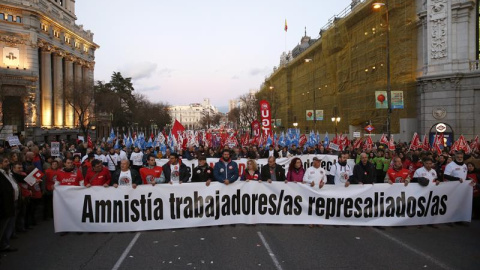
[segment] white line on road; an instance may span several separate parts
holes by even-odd
[[[390,235],[378,229],[373,229],[373,230],[392,241],[409,250],[416,254],[421,256],[443,269],[449,270],[452,269],[452,268],[443,263],[436,259],[417,249]]]
[[[136,242],[141,234],[142,233],[138,232],[131,241],[116,263],[112,269],[113,270],[118,270],[124,260]]]
[[[282,270],[282,268],[275,255],[272,251],[270,247],[266,241],[263,235],[259,230],[257,233],[259,236],[271,258],[277,270]]]

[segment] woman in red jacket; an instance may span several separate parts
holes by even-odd
[[[305,173],[302,162],[300,158],[296,157],[295,159],[294,157],[290,163],[286,179],[286,182],[303,182],[303,178]]]
[[[247,165],[245,170],[242,175],[241,178],[242,181],[247,181],[247,182],[251,180],[257,181],[261,181],[257,163],[252,159],[251,159],[247,161]]]

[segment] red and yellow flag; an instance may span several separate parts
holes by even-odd
[[[286,33],[288,29],[287,21],[285,18],[285,26],[284,29]]]

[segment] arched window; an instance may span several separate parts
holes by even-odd
[[[13,22],[13,15],[8,15],[8,21]]]
[[[20,16],[16,16],[16,21],[17,23],[21,23],[22,22],[22,18]]]
[[[0,20],[5,20],[5,14],[4,13],[0,13]]]

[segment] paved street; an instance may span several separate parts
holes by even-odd
[[[480,221],[475,221],[468,226],[460,225],[440,225],[436,228],[428,227],[419,228],[415,227],[389,228],[326,226],[322,228],[310,228],[306,226],[277,225],[269,226],[265,225],[249,226],[243,225],[127,233],[107,233],[79,234],[73,233],[62,236],[53,233],[53,221],[45,221],[12,242],[12,246],[19,248],[19,252],[2,254],[0,269],[192,269],[477,269],[480,265]]]

